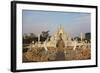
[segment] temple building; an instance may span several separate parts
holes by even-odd
[[[88,43],[82,40],[83,39],[83,35],[81,32],[80,35],[81,42],[77,41],[76,39],[72,40],[71,41],[72,37],[70,37],[68,33],[64,31],[64,28],[60,25],[57,30],[57,31],[53,33],[55,34],[52,34],[50,38],[48,38],[42,43],[41,43],[39,34],[38,36],[38,42],[36,43],[35,44],[33,40],[32,42],[34,43],[32,43],[28,46],[24,47],[29,49],[28,50],[28,51],[24,53],[23,54],[23,62],[27,62],[34,61],[32,62],[47,61],[53,61],[68,60],[77,60],[90,59],[91,57],[91,43]]]
[[[56,47],[57,42],[59,39],[60,36],[64,42],[65,46],[67,46],[67,43],[71,41],[71,37],[65,32],[63,27],[60,25],[55,33],[51,36],[50,40],[49,42],[47,38],[46,43],[47,47]]]
[[[40,40],[40,37],[38,36],[38,42],[36,44],[32,44],[29,46],[27,46],[32,48],[32,47],[44,47],[45,48],[45,50],[48,50],[48,47],[52,47],[52,48],[59,48],[57,47],[57,43],[60,43],[60,45],[64,45],[64,48],[67,48],[67,47],[73,47],[73,50],[75,50],[75,49],[78,46],[79,47],[83,45],[87,45],[84,41],[82,41],[83,38],[83,34],[82,33],[80,33],[81,42],[80,43],[77,41],[77,39],[71,40],[72,38],[71,36],[69,36],[69,34],[67,32],[65,32],[63,26],[60,25],[56,31],[56,32],[53,33],[50,38],[47,38],[42,44]],[[64,44],[61,44],[61,42]],[[61,40],[59,41],[59,40]],[[60,42],[60,41],[62,41]],[[34,41],[33,42],[34,42]],[[58,41],[59,41],[59,42]],[[90,44],[90,43],[89,44]]]

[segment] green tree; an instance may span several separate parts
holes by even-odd
[[[89,32],[90,33],[85,33],[85,38],[89,43],[91,39],[91,33]]]

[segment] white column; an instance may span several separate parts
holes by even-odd
[[[74,45],[73,50],[75,50],[77,45],[77,41],[75,39],[73,45]]]
[[[45,41],[43,46],[44,46],[45,51],[47,52],[48,51],[47,46],[47,42]]]
[[[37,42],[38,46],[39,47],[40,47],[40,43],[39,45],[40,39],[40,34],[38,34],[38,44]]]
[[[40,41],[40,34],[38,34],[38,44]]]
[[[80,34],[81,41],[82,43],[83,36],[82,31]]]

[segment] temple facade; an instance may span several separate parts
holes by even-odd
[[[51,37],[49,42],[48,39],[44,42],[46,42],[46,46],[49,47],[56,47],[57,43],[60,38],[61,37],[64,42],[65,46],[67,46],[69,44],[67,43],[71,41],[71,37],[65,32],[63,27],[60,25],[57,30],[58,31],[54,32],[54,33]]]
[[[46,39],[43,43],[41,43],[39,35],[38,38],[38,42],[34,44],[32,44],[29,46],[27,46],[27,48],[31,48],[34,47],[32,48],[37,47],[44,47],[46,51],[47,49],[48,51],[48,47],[57,48],[57,44],[60,39],[62,43],[63,41],[63,44],[60,45],[63,45],[64,44],[64,48],[70,47],[74,47],[73,48],[74,51],[77,46],[79,47],[83,45],[86,45],[84,46],[89,45],[91,44],[89,43],[85,43],[87,42],[82,41],[83,37],[83,35],[84,34],[80,33],[81,42],[78,42],[77,39],[71,40],[73,38],[70,36],[69,35],[66,31],[65,33],[63,26],[60,25],[56,31],[51,35],[51,37]],[[33,42],[34,42],[34,41],[33,40]]]
[[[36,43],[34,43],[34,40],[30,45],[25,47],[26,48],[28,48],[28,51],[24,53],[23,54],[23,62],[27,62],[30,61],[28,62],[32,61],[34,62],[45,61],[56,61],[60,60],[58,61],[63,60],[77,60],[90,59],[91,57],[91,43],[88,43],[82,40],[83,39],[83,35],[84,34],[80,33],[80,37],[81,41],[80,42],[75,39],[73,40],[71,40],[72,36],[71,38],[68,33],[64,31],[64,28],[60,25],[54,34],[52,34],[50,38],[48,38],[42,43],[41,44],[40,37],[39,35],[38,38],[38,42]]]

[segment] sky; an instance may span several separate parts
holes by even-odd
[[[27,34],[32,33],[37,34],[35,35],[41,34],[42,31],[49,31],[47,30],[51,31],[48,33],[51,35],[56,32],[59,26],[62,25],[64,27],[64,31],[73,37],[76,36],[78,36],[82,31],[83,33],[90,32],[91,30],[91,15],[90,13],[74,12],[65,12],[47,11],[31,10],[23,10],[22,13],[22,28],[23,34]]]

